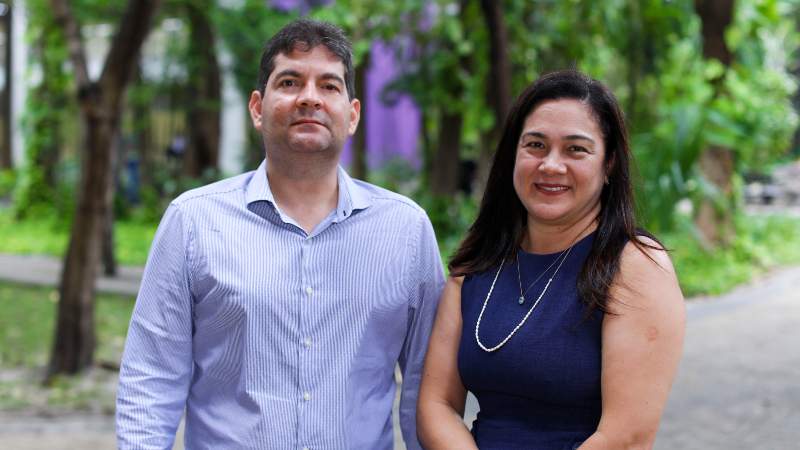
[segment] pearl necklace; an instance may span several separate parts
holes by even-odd
[[[487,348],[480,342],[479,335],[479,328],[483,314],[503,266],[505,259],[505,257],[501,262],[500,266],[492,284],[483,306],[476,324],[475,333],[476,340],[481,349],[487,352],[493,352],[501,347],[511,338],[526,321],[538,304],[546,292],[558,271],[563,263],[567,258],[571,250],[578,241],[578,238],[566,251],[565,255],[559,264],[557,268],[536,301],[522,320],[500,344],[492,348]],[[545,271],[545,274],[555,262]],[[523,304],[521,300],[519,304]],[[562,256],[560,255],[556,260]]]

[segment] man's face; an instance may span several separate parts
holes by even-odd
[[[349,100],[344,81],[344,65],[324,48],[317,46],[309,52],[295,51],[286,55],[280,54],[275,57],[275,66],[268,80],[263,97],[257,91],[252,94],[250,105],[251,116],[255,127],[262,131],[268,157],[271,152],[336,152],[337,158],[343,147],[346,137],[355,132],[360,116],[360,104],[357,99]]]

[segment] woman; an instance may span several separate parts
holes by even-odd
[[[603,84],[575,71],[562,71],[540,77],[520,94],[508,117],[495,157],[477,218],[450,262],[450,276],[444,289],[427,354],[419,396],[417,421],[419,439],[427,449],[604,449],[651,448],[679,361],[685,328],[685,308],[677,280],[667,253],[655,238],[635,226],[629,164],[629,150],[623,114],[613,94]],[[467,390],[474,393],[481,406],[471,433],[462,421]]]

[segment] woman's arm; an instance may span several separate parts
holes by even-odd
[[[628,242],[622,254],[620,273],[610,291],[609,309],[615,314],[606,314],[602,328],[602,370],[601,374],[602,414],[597,431],[580,446],[580,450],[621,449],[652,449],[661,417],[679,362],[683,346],[686,319],[684,302],[673,267],[666,251],[646,249],[647,256],[633,244]]]
[[[463,420],[467,393],[461,381],[457,365],[457,357],[462,328],[461,303],[461,289],[463,277],[448,278],[443,291],[428,348],[423,371],[417,408],[417,431],[420,442],[427,450],[450,449],[477,449],[473,439]]]

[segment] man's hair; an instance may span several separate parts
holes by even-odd
[[[279,54],[288,55],[294,51],[309,52],[320,45],[325,47],[329,54],[342,62],[344,66],[344,79],[348,96],[351,101],[355,98],[354,83],[355,78],[352,45],[342,29],[327,22],[304,18],[290,23],[283,28],[268,41],[263,51],[260,64],[257,90],[263,95],[269,78],[275,67],[275,57]]]

